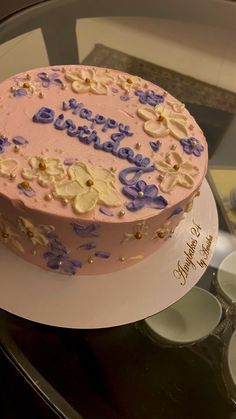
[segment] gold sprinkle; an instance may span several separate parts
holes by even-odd
[[[23,88],[30,88],[30,83],[26,82],[23,83]]]
[[[13,86],[10,87],[10,92],[12,92],[12,94],[15,90]]]
[[[20,150],[20,146],[19,145],[15,145],[14,148],[14,150],[17,154]]]
[[[132,80],[129,78],[126,79],[126,80],[128,84],[132,84]]]
[[[39,92],[38,96],[39,98],[43,98],[44,97],[44,93],[43,92]]]
[[[171,229],[170,232],[172,235],[174,233],[174,229]]]
[[[197,191],[195,196],[198,197],[196,196],[200,196],[200,191]]]
[[[144,196],[144,192],[143,191],[139,191],[137,195],[139,199],[140,198],[143,198]]]
[[[167,95],[167,92],[165,91],[163,91],[162,95],[165,96]]]
[[[158,232],[157,235],[159,238],[164,238],[165,236],[165,232],[162,230]]]
[[[10,179],[13,180],[16,178],[16,174],[15,173],[11,173],[10,175]]]
[[[142,238],[142,233],[140,232],[136,232],[134,236],[137,240],[143,239]]]
[[[158,119],[156,120],[160,121],[163,121],[164,119],[162,115],[159,115]]]
[[[119,217],[124,217],[125,213],[125,211],[124,210],[120,210],[118,214]]]
[[[28,230],[27,232],[27,236],[30,238],[34,237],[34,235],[32,231]]]
[[[117,168],[115,167],[111,167],[110,171],[111,169],[111,172],[115,173],[117,170]]]
[[[189,126],[190,131],[191,130],[195,129],[194,128],[194,127],[191,123]]]
[[[88,263],[91,264],[95,263],[94,262],[94,259],[91,257],[88,258]]]
[[[50,193],[49,193],[45,195],[44,199],[47,201],[51,201],[53,197]]]
[[[198,143],[197,140],[192,140],[192,145],[193,147],[197,146]]]
[[[158,180],[162,181],[164,177],[163,175],[159,174],[158,176]]]
[[[85,81],[85,83],[89,85],[89,83],[90,85],[92,80],[88,78],[86,78]]]
[[[63,82],[61,85],[61,89],[63,90],[66,89],[66,86]]]
[[[123,262],[125,262],[125,257],[120,257],[120,261]]]
[[[172,144],[170,148],[171,150],[175,150],[177,146],[174,144]]]
[[[26,79],[29,80],[31,80],[31,77],[29,73],[26,74]]]
[[[38,252],[34,249],[33,251],[32,249],[32,254],[35,256],[37,253]]]
[[[135,145],[135,149],[140,150],[141,148],[141,144],[140,143],[136,143]]]
[[[90,187],[94,185],[94,183],[92,179],[88,179],[86,182],[86,184],[89,188]]]
[[[60,266],[62,266],[63,262],[64,261],[59,261],[58,264]]]

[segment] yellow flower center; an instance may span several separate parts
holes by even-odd
[[[94,183],[92,179],[88,179],[86,182],[86,184],[89,188],[90,187],[94,185]]]
[[[175,164],[173,167],[175,171],[178,171],[180,169],[180,165],[179,164]]]
[[[2,237],[5,239],[9,238],[9,234],[3,231],[2,233]]]
[[[142,237],[142,233],[140,232],[136,232],[134,236],[137,240],[140,240]]]
[[[85,82],[86,84],[90,85],[92,81],[91,79],[87,78],[86,77]]]
[[[128,84],[132,84],[132,80],[129,78],[126,79],[126,80]]]
[[[165,118],[161,115],[158,116],[158,121],[163,121],[164,119]]]
[[[30,238],[34,237],[34,235],[32,231],[28,230],[27,231],[27,236]]]
[[[139,191],[137,195],[139,199],[140,198],[143,198],[144,196],[144,192],[140,191]]]
[[[39,170],[44,171],[45,171],[47,167],[46,166],[45,162],[43,161],[42,160],[39,164]]]
[[[30,83],[26,82],[23,83],[23,88],[30,88]]]

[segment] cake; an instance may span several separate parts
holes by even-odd
[[[201,129],[182,103],[158,86],[135,76],[110,69],[71,65],[36,69],[13,76],[0,84],[0,240],[12,251],[26,260],[43,268],[66,274],[101,274],[116,271],[135,264],[151,254],[172,237],[177,226],[184,217],[185,212],[190,211],[206,173],[208,159],[207,144]]]

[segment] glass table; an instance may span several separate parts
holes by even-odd
[[[146,331],[143,321],[108,329],[88,330],[62,329],[35,323],[0,310],[1,374],[1,417],[6,418],[88,418],[176,419],[193,418],[236,419],[236,408],[230,385],[222,374],[225,347],[235,327],[233,316],[230,322],[222,322],[220,330],[198,344],[184,347],[165,346],[152,339]],[[228,2],[221,1],[220,6],[223,15],[219,26],[219,11],[215,10],[216,19],[204,20],[204,28],[199,21],[202,15],[191,16],[191,26],[186,21],[186,9],[183,20],[173,12],[169,20],[166,12],[155,22],[146,18],[142,22],[142,14],[139,6],[136,19],[124,18],[89,19],[79,23],[80,56],[84,64],[88,64],[115,68],[135,74],[157,83],[184,102],[205,133],[209,146],[209,168],[207,177],[216,199],[219,218],[219,237],[212,262],[197,285],[216,294],[216,280],[220,266],[224,259],[236,250],[236,212],[229,194],[236,185],[236,94],[235,73],[236,55],[227,43],[234,30],[232,23],[236,17],[236,7],[232,10],[230,24],[227,28]],[[52,51],[52,44],[55,51],[57,40],[55,28],[59,27],[57,8],[62,8],[62,1],[44,2],[44,12],[40,13],[37,5],[2,22],[4,35],[0,40],[1,71],[5,78],[28,67],[48,65],[48,57],[51,64],[69,63],[68,58],[78,60],[77,46],[74,42],[75,28],[68,30],[67,52],[63,55],[64,48],[60,49],[61,62],[54,62],[59,58]],[[34,30],[45,22],[52,27],[42,30],[47,49],[42,51],[42,36],[37,37]],[[155,54],[148,55],[156,35],[158,47]],[[231,304],[220,297],[226,314]],[[210,41],[199,33],[214,34],[214,40]],[[75,1],[65,0],[63,4],[73,9]],[[104,15],[109,14],[110,9],[104,8],[107,2],[103,1]],[[67,40],[68,18],[63,29]],[[163,28],[162,37],[157,31],[156,26]],[[195,56],[202,62],[191,63]],[[71,11],[74,26],[76,16]],[[87,10],[82,17],[89,15]],[[149,0],[150,11],[153,6]],[[103,16],[101,10],[96,14]],[[119,15],[117,9],[114,14]]]

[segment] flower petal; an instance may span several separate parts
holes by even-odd
[[[77,180],[77,181],[80,185],[84,187],[86,186],[86,182],[92,177],[88,170],[88,166],[82,163],[76,163],[69,167],[68,172],[69,175],[72,180]]]
[[[138,181],[136,185],[139,191],[144,192],[146,188],[147,185],[145,181],[143,180],[139,180],[141,181]]]
[[[80,77],[84,80],[88,79],[90,80],[94,80],[95,74],[94,70],[90,68],[83,68],[79,71]]]
[[[99,195],[99,193],[93,188],[88,188],[88,189],[85,193],[84,190],[81,194],[77,194],[77,195],[73,203],[73,207],[76,212],[81,213],[86,213],[94,209],[98,201]]]
[[[144,194],[145,194],[145,197],[151,198],[153,199],[157,197],[158,193],[158,187],[157,189],[156,185],[152,184],[153,185],[148,185],[146,186]]]
[[[174,173],[175,171],[171,165],[164,161],[158,161],[154,163],[156,164],[155,165],[156,169],[162,173],[169,173],[167,172],[172,173],[172,172]]]
[[[166,173],[160,185],[160,189],[164,192],[170,192],[174,187],[177,184],[178,180],[177,172],[175,173]]]
[[[115,177],[113,173],[109,170],[104,168],[92,166],[90,165],[86,165],[86,169],[89,174],[91,175],[92,179],[96,179],[100,180],[113,182],[115,179]]]
[[[91,83],[90,87],[90,91],[95,94],[101,94],[106,95],[108,91],[108,89],[106,85],[101,83],[95,82],[97,83]]]
[[[127,204],[126,208],[130,211],[136,211],[143,208],[145,206],[146,202],[146,200],[144,199],[137,199]]]
[[[41,171],[38,173],[37,180],[38,184],[43,187],[47,187],[53,182],[54,178],[45,171]]]
[[[40,162],[42,161],[42,157],[34,156],[29,160],[29,162],[30,166],[34,169],[38,169],[39,167]]]
[[[14,172],[17,167],[18,164],[16,160],[12,159],[0,159],[0,175],[8,177]]]
[[[109,182],[99,181],[101,180],[96,180],[94,187],[98,192],[99,194],[99,203],[104,205],[117,207],[116,206],[121,206],[121,202],[120,197],[113,185]]]
[[[182,167],[183,162],[182,158],[178,152],[174,151],[171,151],[167,153],[165,158],[166,162],[172,166],[173,167],[174,165],[178,165]]]
[[[70,81],[76,81],[81,80],[81,77],[78,71],[69,71],[65,72],[65,78]]]
[[[75,196],[84,192],[84,188],[82,188],[80,184],[75,180],[71,180],[73,181],[66,181],[55,185],[53,193],[56,197],[63,198],[71,199],[75,197]]]
[[[193,187],[194,183],[193,179],[187,174],[180,173],[179,172],[178,177],[177,183],[182,186],[188,188],[189,188]]]
[[[31,180],[35,178],[36,176],[37,178],[37,173],[33,170],[25,168],[23,168],[21,172],[22,177],[28,180]]]
[[[158,209],[162,209],[166,207],[168,205],[168,201],[162,196],[161,195],[157,197],[156,197],[150,201],[150,207]]]
[[[150,121],[146,121],[144,125],[144,130],[145,132],[153,137],[156,137],[165,136],[169,134],[169,130],[166,126],[164,122],[155,120],[148,120]]]
[[[184,136],[188,136],[188,134],[189,134],[185,124],[176,119],[172,118],[168,118],[167,121],[167,126],[169,129],[171,134],[178,139],[184,138],[182,137]]]
[[[196,176],[199,172],[199,171],[198,167],[194,165],[189,162],[185,161],[187,162],[184,162],[181,166],[181,174],[182,172],[187,174],[191,176]]]
[[[23,247],[20,242],[13,237],[11,237],[10,240],[11,243],[14,248],[22,253],[24,253],[25,252]]]
[[[136,187],[128,186],[126,186],[122,188],[122,191],[126,197],[127,196],[130,199],[136,199],[138,196],[138,192]]]
[[[64,169],[62,165],[61,164],[60,160],[56,158],[50,158],[46,159],[46,171],[49,175],[56,176],[63,175],[64,173]]]
[[[89,85],[82,81],[74,81],[72,84],[72,90],[76,92],[77,93],[85,93],[90,91],[90,85]]]
[[[156,114],[152,106],[147,104],[146,104],[137,109],[137,113],[142,119],[146,121],[153,120],[155,121],[157,119]]]

